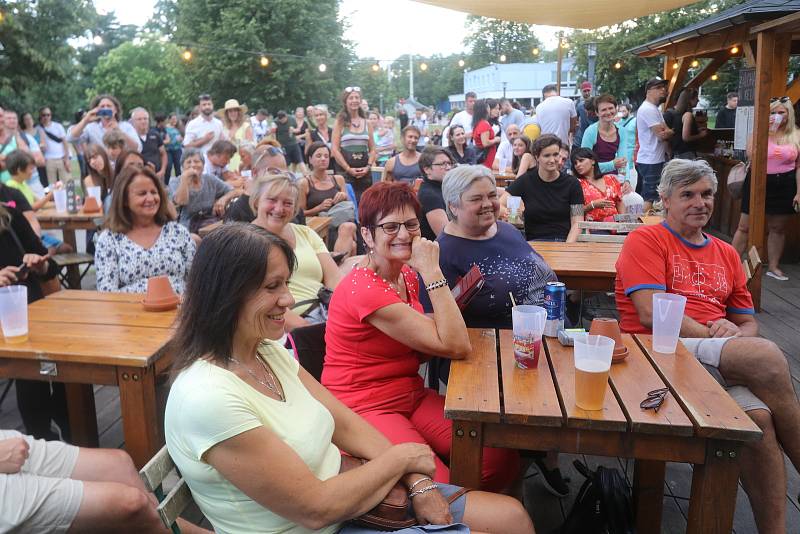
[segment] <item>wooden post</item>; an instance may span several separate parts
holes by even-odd
[[[679,59],[678,64],[679,62],[678,68],[672,70],[672,74],[669,80],[667,100],[664,104],[663,110],[671,107],[676,103],[678,95],[683,83],[687,77],[690,63],[691,62],[689,58],[684,57]]]
[[[762,258],[767,257],[764,248],[766,175],[768,132],[769,100],[772,95],[776,70],[775,56],[776,50],[776,40],[773,32],[765,31],[757,35],[755,101],[751,169],[748,248],[755,246]],[[761,278],[752,280],[751,291],[756,309],[760,309],[761,287]],[[781,83],[785,84],[785,75]]]

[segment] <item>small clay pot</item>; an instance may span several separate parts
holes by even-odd
[[[176,308],[180,300],[177,294],[174,292],[167,276],[157,276],[148,279],[147,292],[142,303],[146,311],[166,311]]]
[[[85,201],[82,210],[83,213],[102,213],[102,209],[96,198],[93,196],[88,196]]]
[[[612,318],[594,318],[590,330],[590,335],[600,335],[608,337],[615,341],[615,348],[612,357],[612,362],[619,362],[625,359],[628,355],[628,349],[623,342],[618,321]]]

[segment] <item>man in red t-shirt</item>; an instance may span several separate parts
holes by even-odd
[[[658,190],[666,211],[665,221],[659,225],[640,228],[630,234],[626,240],[617,263],[616,300],[622,329],[627,332],[649,333],[652,325],[652,295],[657,292],[679,293],[688,299],[680,333],[682,342],[763,430],[764,436],[760,442],[746,444],[741,459],[743,484],[749,496],[759,532],[782,532],[785,528],[786,502],[786,474],[781,446],[796,468],[800,468],[800,405],[794,392],[787,362],[781,350],[772,342],[759,337],[751,296],[746,287],[743,269],[738,255],[730,245],[702,232],[712,213],[717,181],[712,168],[704,161],[678,160],[670,161],[664,168]]]

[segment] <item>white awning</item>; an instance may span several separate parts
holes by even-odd
[[[588,29],[611,25],[627,20],[695,3],[698,0],[505,0],[496,3],[485,0],[415,0],[420,2],[445,8],[487,17],[523,23]]]

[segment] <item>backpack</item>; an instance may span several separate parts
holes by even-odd
[[[596,471],[592,471],[584,464],[576,459],[574,466],[586,478],[577,495],[571,510],[560,530],[560,534],[635,534],[630,489],[627,482],[618,469],[599,466]]]

